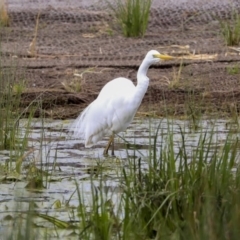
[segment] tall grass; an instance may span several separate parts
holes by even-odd
[[[152,2],[152,0],[116,0],[112,1],[106,0],[109,7],[113,13],[113,16],[116,18],[119,25],[125,37],[135,37],[144,36],[145,33],[147,29],[149,18],[150,9]]]
[[[228,20],[222,20],[220,21],[220,25],[221,33],[223,37],[226,44],[226,45],[231,46],[238,45],[240,42],[240,14],[236,12],[236,13],[233,14],[232,19]]]
[[[186,145],[185,135],[182,129],[179,129],[182,139],[177,151],[174,147],[174,134],[169,127],[169,131],[164,143],[159,150],[157,144],[157,139],[161,133],[157,131],[150,151],[147,170],[141,167],[143,162],[140,158],[129,162],[129,167],[122,167],[122,174],[121,183],[122,191],[120,203],[114,211],[114,206],[106,207],[106,202],[110,200],[102,193],[101,188],[92,187],[93,203],[88,220],[86,221],[86,212],[81,200],[80,221],[84,222],[84,233],[87,240],[90,235],[95,239],[238,239],[240,232],[238,226],[240,222],[240,214],[238,210],[240,206],[240,176],[238,162],[238,156],[239,144],[238,139],[229,135],[221,148],[215,140],[214,128],[200,134],[197,146],[189,150]],[[78,197],[82,199],[80,192]],[[104,181],[100,180],[101,185]]]
[[[145,239],[149,238],[162,239],[238,239],[240,231],[236,228],[240,221],[240,212],[235,210],[240,207],[239,199],[240,197],[239,181],[240,179],[238,163],[238,139],[232,139],[230,135],[222,148],[219,148],[217,143],[213,141],[213,129],[209,132],[203,133],[199,138],[198,144],[195,150],[190,152],[187,150],[183,131],[182,134],[182,142],[177,152],[174,151],[174,135],[169,133],[165,146],[161,148],[159,156],[156,155],[156,147],[149,160],[149,169],[144,173],[140,168],[141,158],[134,165],[134,175],[132,172],[131,179],[124,169],[124,178],[123,182],[126,186],[125,195],[125,201],[128,201],[129,209],[125,211],[131,214],[127,217],[132,220],[130,227],[133,231],[134,239]]]
[[[180,137],[177,149],[175,144],[176,136],[169,124],[167,136],[163,134],[159,125],[153,139],[150,139],[149,157],[145,160],[138,158],[132,158],[125,162],[120,171],[119,187],[111,190],[105,181],[106,177],[104,172],[97,176],[91,175],[91,205],[86,199],[80,184],[76,181],[79,203],[78,210],[79,224],[74,226],[79,230],[78,237],[82,239],[165,239],[173,240],[188,239],[239,239],[240,210],[240,185],[239,158],[239,140],[229,133],[224,143],[220,146],[216,136],[214,126],[207,131],[200,131],[198,141],[195,146],[189,146],[183,129],[179,126]],[[160,146],[157,144],[159,136],[164,140]]]
[[[9,149],[13,148],[16,144],[16,133],[18,125],[19,118],[18,117],[17,109],[19,108],[21,93],[21,91],[14,91],[15,87],[14,84],[15,86],[14,80],[16,76],[15,75],[14,70],[10,70],[4,71],[3,68],[0,72],[0,93],[1,91],[0,100],[0,107],[1,111],[0,122],[1,135],[0,136],[0,149]]]
[[[0,150],[7,150],[9,153],[9,160],[7,160],[5,165],[9,171],[16,170],[19,174],[22,162],[21,160],[25,154],[26,149],[27,149],[30,124],[34,111],[34,106],[29,107],[28,121],[26,121],[25,131],[23,133],[21,126],[19,126],[19,119],[25,116],[24,110],[21,109],[21,96],[25,88],[24,76],[17,75],[17,68],[14,62],[9,68],[3,68],[1,64],[2,60],[1,52],[0,55],[0,113]]]

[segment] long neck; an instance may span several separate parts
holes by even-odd
[[[139,68],[137,75],[137,83],[136,90],[134,98],[136,102],[137,105],[139,106],[147,90],[149,83],[149,78],[147,76],[147,72],[149,68],[150,64],[148,64],[144,61],[143,61]]]
[[[137,75],[138,85],[140,82],[140,80],[144,75],[147,79],[147,72],[150,66],[150,64],[149,64],[145,61],[143,61],[139,68]]]

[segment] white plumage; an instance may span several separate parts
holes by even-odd
[[[112,144],[112,155],[114,155],[114,134],[123,131],[125,131],[132,121],[139,106],[147,90],[149,83],[149,79],[146,75],[149,67],[154,63],[158,62],[161,60],[169,60],[174,58],[170,56],[161,54],[155,50],[150,50],[147,54],[139,68],[137,75],[137,85],[135,86],[131,80],[120,77],[109,82],[103,87],[96,100],[93,101],[80,115],[73,123],[70,129],[73,133],[73,137],[84,139],[85,143],[85,147],[91,147],[105,136],[111,136],[111,137],[104,151],[105,156],[106,155],[111,144]]]

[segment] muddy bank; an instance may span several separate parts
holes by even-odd
[[[13,68],[17,79],[24,79],[26,87],[22,96],[22,107],[25,108],[34,101],[40,101],[41,108],[37,111],[36,116],[43,112],[47,117],[58,118],[70,118],[74,117],[97,96],[101,88],[110,80],[120,76],[130,78],[136,83],[136,72],[146,52],[152,49],[174,55],[205,54],[216,57],[214,59],[188,60],[178,60],[153,66],[149,71],[150,85],[140,110],[140,114],[146,115],[150,114],[163,116],[170,115],[176,116],[190,114],[210,114],[222,116],[226,116],[238,113],[239,109],[240,91],[239,85],[240,79],[240,72],[239,53],[237,48],[232,49],[225,46],[224,40],[221,35],[219,23],[216,19],[211,21],[175,21],[169,22],[160,18],[159,11],[152,10],[148,31],[144,37],[127,39],[123,37],[108,13],[100,11],[93,11],[82,9],[76,9],[74,13],[62,9],[58,10],[50,8],[40,13],[37,37],[34,38],[37,12],[18,11],[14,10],[9,12],[11,23],[9,27],[1,28],[1,62],[3,72]],[[32,51],[31,45],[35,39],[36,48]]]

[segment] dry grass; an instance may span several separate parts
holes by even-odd
[[[34,32],[34,36],[32,42],[30,43],[28,53],[29,53],[31,57],[36,57],[37,53],[36,46],[37,36],[39,24],[40,11],[37,16],[35,28]]]
[[[191,54],[189,55],[178,57],[176,58],[180,59],[193,60],[205,60],[210,61],[216,59],[218,55],[216,54]]]
[[[69,74],[73,76],[71,76],[70,79],[66,79],[65,81],[61,82],[61,83],[65,90],[69,92],[76,93],[81,92],[83,89],[84,83],[85,85],[86,77],[85,79],[86,74],[102,74],[103,71],[107,70],[107,68],[105,68],[99,71],[97,71],[97,67],[90,67],[92,68],[88,68],[80,72],[76,72],[78,71],[76,70],[72,73]]]
[[[171,88],[175,88],[179,87],[181,76],[182,71],[183,67],[182,61],[181,61],[180,65],[177,70],[174,66],[173,71],[173,76],[172,78],[173,80],[169,82],[169,87]]]
[[[4,0],[0,0],[0,26],[4,26],[5,27],[10,25],[10,19],[8,14],[6,5]]]
[[[161,46],[157,47],[157,50],[166,54],[171,54],[169,55],[174,56],[174,59],[193,60],[203,60],[210,61],[215,59],[219,56],[216,54],[195,54],[195,49],[190,49],[190,46],[188,45],[171,45],[167,46]],[[238,48],[232,48],[232,50],[240,52]]]

